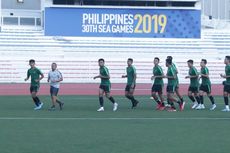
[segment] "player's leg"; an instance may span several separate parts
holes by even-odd
[[[192,102],[193,103],[191,108],[194,109],[196,108],[198,104],[195,99],[192,92],[192,88],[190,87],[189,86],[188,92],[188,96],[189,98]]]
[[[133,104],[133,107],[131,108],[135,108],[139,102],[135,99],[133,95],[134,95],[135,87],[134,85],[134,87],[130,87],[129,93],[129,97],[130,97]]]
[[[230,111],[229,106],[229,98],[228,97],[230,93],[230,86],[228,85],[224,85],[224,90],[223,95],[224,99],[225,107],[222,111],[226,111],[224,112],[229,111]]]
[[[180,93],[179,90],[179,85],[177,85],[175,89],[176,94],[180,100],[182,104],[184,102],[183,97]]]
[[[113,111],[116,111],[118,106],[118,104],[116,103],[114,98],[110,95],[110,91],[106,91],[105,94],[108,99],[113,103]]]
[[[157,110],[161,108],[163,103],[163,98],[161,90],[162,88],[160,90],[161,85],[153,85],[152,88],[152,93],[151,94],[153,98],[157,103],[157,109],[156,107]],[[160,101],[158,97],[159,95],[160,99]],[[158,95],[157,97],[157,92],[158,94]]]
[[[180,110],[181,111],[185,110],[184,109],[184,102],[180,102],[182,101],[180,100],[179,99],[175,97],[174,92],[171,92],[170,95],[170,101],[174,103],[178,103]]]
[[[174,98],[173,97],[174,93],[172,92],[168,92],[167,94],[167,98],[169,103],[171,106],[168,110],[169,112],[173,112],[176,111],[176,108],[174,104]]]
[[[180,94],[179,89],[179,85],[178,82],[175,88],[175,91],[177,96],[180,100],[179,104],[178,102],[180,109],[180,111],[183,111],[184,109],[185,103],[183,99],[183,96]]]
[[[104,91],[104,86],[100,85],[99,90],[99,101],[100,107],[97,111],[99,112],[104,111],[104,101],[103,97]]]
[[[157,94],[154,90],[151,94],[153,98],[157,104],[156,110],[157,108],[158,110],[161,106],[161,101],[158,99]]]
[[[125,90],[125,97],[128,99],[132,102],[132,107],[133,105],[133,103],[129,94],[130,88],[130,86],[128,85],[126,85]]]
[[[172,106],[167,110],[171,112],[176,111],[176,106],[175,108],[174,102],[176,102],[176,100],[174,96],[175,91],[175,87],[170,85],[168,85],[166,91],[167,89],[167,99],[168,103]]]
[[[52,110],[50,111],[55,110],[55,106],[57,102],[59,105],[62,103],[58,102],[57,97],[59,89],[52,86],[50,88],[50,92],[52,103],[52,105],[50,109],[48,110]]]
[[[40,100],[37,95],[39,89],[40,88],[36,86],[32,86],[30,87],[31,95],[31,96],[34,102],[35,102],[36,108],[35,106],[34,110],[38,110],[42,108],[43,104]]]
[[[36,106],[37,108],[39,105],[39,104],[36,99],[36,94],[35,90],[33,86],[31,86],[30,89],[31,98],[33,99],[34,103]]]
[[[200,100],[200,104],[195,108],[198,110],[206,108],[204,106],[204,99],[203,94],[204,96],[204,90],[202,86],[200,88],[199,94]]]
[[[127,99],[129,99],[132,103],[132,109],[135,105],[135,101],[133,96],[132,95],[131,86],[130,85],[126,85],[125,91],[125,95]]]
[[[193,92],[195,98],[198,104],[199,105],[195,108],[198,109],[200,108],[198,107],[202,107],[202,106],[199,95],[198,87],[194,87],[192,92]]]
[[[214,97],[212,95],[210,90],[209,94],[208,92],[207,95],[209,98],[212,104],[211,108],[209,109],[211,110],[215,110],[216,106]]]

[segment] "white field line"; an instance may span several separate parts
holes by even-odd
[[[74,117],[66,118],[68,117],[64,118],[59,118],[43,117],[45,118],[41,117],[0,117],[0,120],[58,120],[62,121],[63,119],[63,121],[68,120],[94,120],[98,121],[103,120],[230,120],[230,116],[229,118],[223,117],[225,118],[216,118],[200,117],[191,117],[191,118],[189,117],[185,118],[187,117],[181,118],[157,118],[159,117],[153,118],[93,118],[89,117],[89,118],[84,117],[80,118],[82,117],[77,118],[79,117],[73,118]]]

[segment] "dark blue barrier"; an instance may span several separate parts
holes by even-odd
[[[201,10],[177,9],[146,9],[124,8],[67,8],[51,7],[45,9],[45,35],[50,36],[72,36],[95,37],[128,37],[161,38],[200,38],[201,32]]]

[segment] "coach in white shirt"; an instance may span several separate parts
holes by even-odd
[[[64,103],[59,100],[58,99],[57,97],[60,85],[60,82],[64,80],[63,79],[61,72],[57,70],[57,65],[56,63],[52,63],[51,68],[52,69],[48,74],[48,80],[46,81],[50,82],[50,92],[52,103],[52,105],[50,109],[48,110],[55,110],[55,104],[58,103],[60,108],[60,110],[62,110]]]

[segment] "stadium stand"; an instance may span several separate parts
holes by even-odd
[[[230,46],[230,32],[221,30],[203,30],[202,35],[202,39],[164,39],[112,38],[95,38],[73,37],[45,37],[41,31],[31,30],[19,30],[5,29],[4,32],[0,33],[0,48],[1,52],[0,69],[0,82],[5,83],[22,83],[28,66],[28,62],[29,58],[33,58],[37,60],[37,64],[47,75],[51,62],[58,62],[59,68],[64,74],[66,83],[93,83],[92,77],[98,73],[97,59],[102,57],[106,59],[106,64],[111,70],[112,82],[117,83],[121,83],[126,82],[119,77],[125,72],[126,60],[128,57],[132,57],[137,68],[138,76],[138,83],[149,83],[153,64],[152,63],[153,58],[157,56],[161,59],[161,65],[164,66],[164,72],[166,69],[164,63],[165,57],[172,54],[180,72],[180,83],[188,83],[188,80],[183,79],[188,70],[186,62],[189,58],[194,59],[196,67],[199,68],[199,62],[201,58],[206,58],[210,69],[211,79],[213,83],[219,84],[221,81],[219,74],[224,72],[224,67],[223,60],[225,55],[229,54]]]
[[[138,77],[137,82],[143,90],[148,90],[151,85],[150,78],[152,74],[153,60],[154,57],[159,57],[165,73],[166,69],[164,62],[165,58],[169,55],[173,56],[179,70],[180,84],[188,84],[189,80],[184,79],[188,72],[186,60],[191,59],[195,60],[195,65],[199,70],[199,63],[202,58],[208,59],[208,66],[210,70],[210,75],[212,83],[219,85],[223,82],[219,75],[220,73],[224,73],[224,65],[223,61],[225,56],[229,54],[230,46],[230,33],[227,27],[230,23],[226,23],[225,30],[217,30],[218,24],[220,24],[220,19],[213,24],[213,20],[209,22],[208,15],[203,15],[202,22],[202,27],[215,28],[217,29],[202,29],[202,35],[201,39],[171,39],[131,38],[75,37],[56,37],[44,36],[44,32],[40,29],[43,28],[35,23],[36,27],[18,26],[3,26],[0,35],[0,81],[1,85],[0,89],[2,94],[7,94],[4,90],[5,87],[9,87],[9,84],[14,85],[14,83],[20,84],[24,83],[24,79],[28,68],[28,60],[32,58],[37,61],[37,66],[44,72],[46,77],[50,69],[50,65],[53,61],[58,63],[58,67],[63,74],[65,84],[71,83],[80,84],[84,83],[86,87],[92,83],[97,83],[100,81],[91,79],[98,73],[98,67],[97,62],[98,58],[104,58],[110,70],[112,83],[121,84],[125,83],[126,79],[121,79],[121,75],[125,73],[126,61],[129,57],[134,58],[134,64],[137,69]],[[180,2],[195,2],[199,0],[184,0]],[[10,10],[6,10],[3,16],[9,14]],[[116,89],[121,90],[121,86],[115,86]],[[35,20],[39,19],[36,11]],[[1,86],[6,83],[8,86]],[[87,3],[78,3],[87,5]],[[42,83],[46,82],[45,78]],[[175,2],[180,0],[172,0]]]

